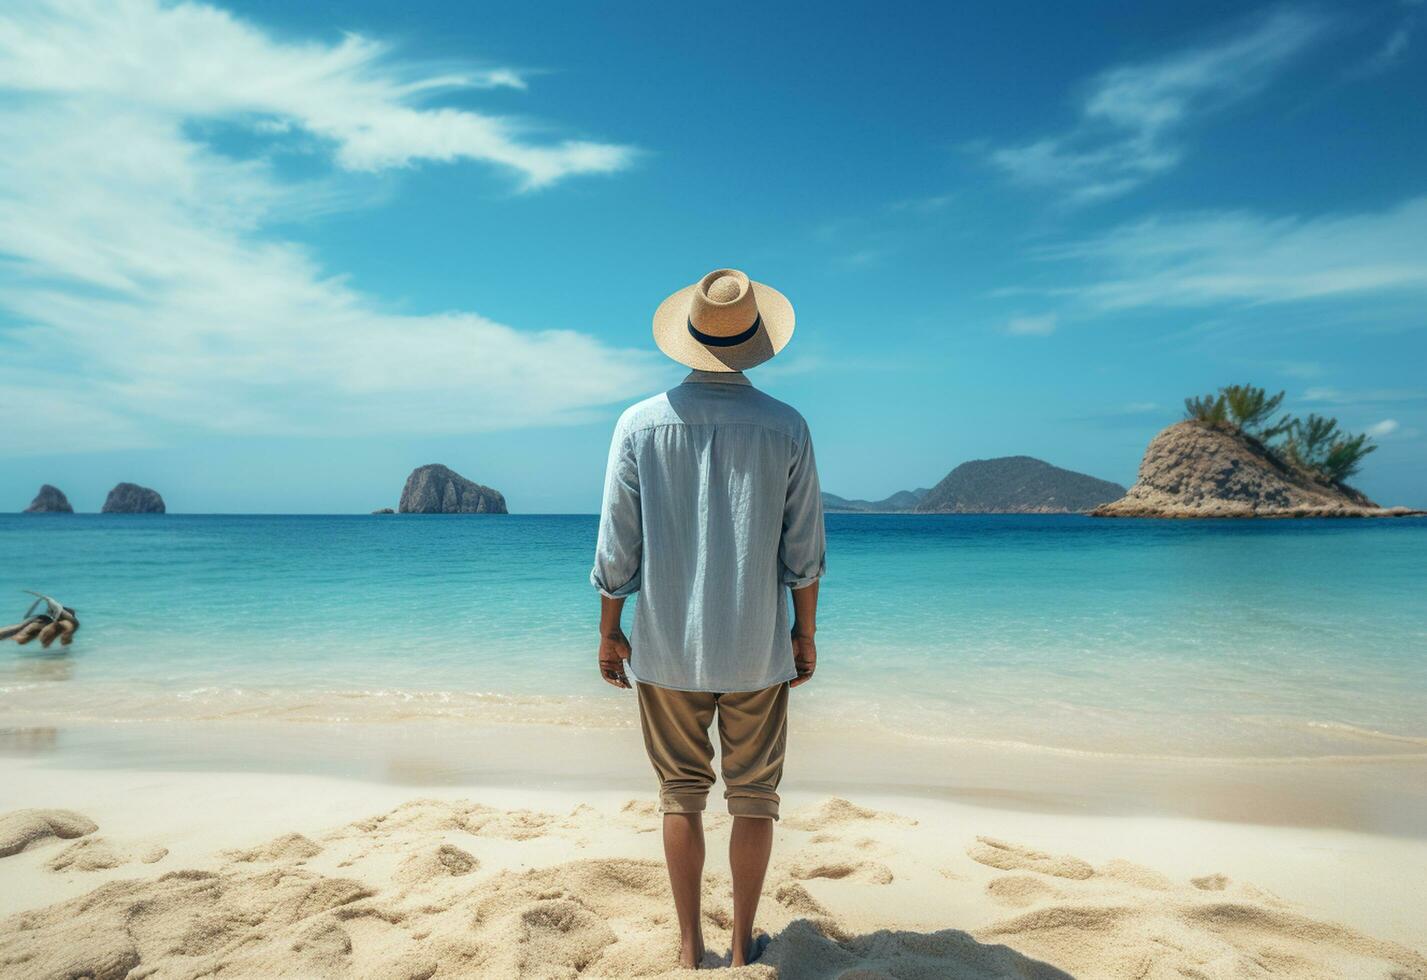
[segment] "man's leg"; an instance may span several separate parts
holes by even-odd
[[[714,776],[712,768],[713,748],[707,732],[714,715],[714,695],[695,692],[681,692],[640,683],[637,687],[642,730],[648,755],[660,781],[660,810],[663,815],[663,836],[666,860],[681,936],[680,964],[696,967],[704,952],[701,928],[701,879],[705,849],[701,816]]]
[[[772,848],[775,821],[769,818],[735,816],[728,850],[733,883],[732,966],[745,965],[753,951],[752,931],[758,904]]]
[[[772,847],[775,823],[779,813],[779,797],[776,790],[781,778],[785,755],[788,690],[786,683],[760,691],[720,695],[717,703],[725,794],[729,811],[734,816],[729,855],[733,883],[734,917],[731,966],[745,965],[753,951],[752,929]]]
[[[705,850],[701,813],[667,813],[663,817],[663,839],[666,862],[680,930],[680,966],[697,967],[704,953],[701,925],[701,889]]]

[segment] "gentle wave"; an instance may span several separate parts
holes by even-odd
[[[1372,741],[1383,741],[1404,744],[1427,746],[1427,736],[1408,735],[1385,732],[1374,729],[1364,728],[1341,722],[1315,722],[1307,722],[1304,727]]]
[[[589,696],[514,694],[493,691],[419,690],[400,688],[287,689],[213,685],[178,689],[106,684],[83,689],[40,685],[14,685],[0,691],[0,723],[7,727],[41,724],[121,724],[169,722],[205,723],[275,721],[303,724],[383,725],[405,723],[469,726],[526,725],[602,730],[626,729],[638,725],[633,699]],[[839,699],[808,705],[795,716],[794,725],[806,734],[844,735],[853,729],[893,742],[1093,760],[1196,765],[1348,765],[1427,762],[1427,751],[1344,751],[1344,743],[1427,747],[1427,737],[1395,734],[1334,721],[1236,719],[1267,731],[1276,739],[1296,730],[1329,737],[1321,751],[1303,751],[1304,745],[1283,745],[1282,751],[1263,751],[1275,742],[1270,737],[1237,737],[1244,751],[1157,751],[1134,722],[1119,721],[1105,711],[1092,712],[1095,724],[1056,741],[981,733],[930,732],[913,720],[893,721],[874,708],[864,711]],[[1072,735],[1111,742],[1104,748],[1076,744]],[[1001,717],[1001,727],[1015,727],[1014,717]]]
[[[1200,755],[1091,749],[1054,745],[1011,739],[996,739],[965,736],[934,736],[889,729],[883,733],[893,738],[949,745],[1051,755],[1070,758],[1210,765],[1335,765],[1412,762],[1427,762],[1427,752],[1377,753],[1344,754],[1340,753],[1268,755]]]
[[[25,717],[85,723],[270,720],[319,723],[385,724],[403,722],[531,723],[600,728],[626,727],[630,722],[584,698],[443,690],[365,689],[285,690],[244,687],[198,687],[174,691],[123,689],[107,685],[86,690],[46,698],[0,699],[3,717],[11,720]],[[24,693],[45,692],[41,687]]]

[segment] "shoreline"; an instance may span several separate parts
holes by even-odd
[[[891,796],[1034,813],[1203,819],[1254,826],[1334,829],[1404,839],[1427,840],[1427,761],[1421,753],[1305,760],[1132,757],[1101,753],[1063,752],[855,732],[808,731],[793,725],[784,787],[794,792]],[[449,724],[425,722],[340,724],[265,720],[0,727],[0,762],[46,771],[128,769],[162,772],[215,771],[346,778],[386,786],[534,786],[575,789],[609,787],[636,793],[645,791],[651,778],[638,731],[632,722],[599,729],[544,723]]]

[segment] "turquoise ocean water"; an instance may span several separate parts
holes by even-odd
[[[1424,757],[1427,752],[1427,520],[1235,522],[1101,521],[1078,516],[830,516],[816,682],[800,690],[799,724],[866,730],[905,738],[1055,751],[1196,758]],[[0,727],[274,719],[382,724],[423,721],[446,725],[536,721],[595,726],[629,723],[628,697],[600,683],[594,668],[597,596],[586,581],[597,524],[593,516],[202,516],[0,515],[0,620],[18,619],[34,587],[77,607],[84,627],[70,648],[0,645]]]

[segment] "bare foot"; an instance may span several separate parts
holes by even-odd
[[[699,969],[704,955],[705,949],[701,932],[691,940],[687,939],[682,940],[679,956],[679,963],[682,969]]]

